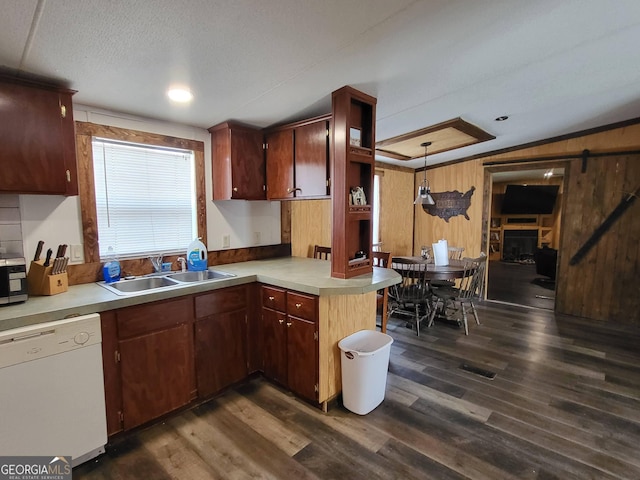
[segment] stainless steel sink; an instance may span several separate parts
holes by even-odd
[[[189,283],[194,282],[198,282],[210,280],[216,280],[234,277],[236,275],[228,273],[210,270],[206,270],[204,271],[193,271],[181,272],[167,275],[168,278],[181,282],[185,282]]]
[[[164,287],[176,286],[180,283],[165,276],[153,276],[151,277],[144,277],[127,280],[123,280],[113,283],[99,282],[98,284],[111,291],[116,294],[123,295],[147,291]]]
[[[199,282],[203,282],[228,278],[235,277],[234,274],[210,270],[204,271],[192,271],[161,274],[153,274],[128,280],[122,280],[112,283],[98,282],[99,285],[118,295],[130,295],[162,288],[172,287]]]

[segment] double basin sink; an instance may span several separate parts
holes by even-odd
[[[192,271],[157,274],[153,274],[141,277],[130,279],[126,279],[111,283],[102,282],[98,282],[99,285],[118,295],[129,295],[143,292],[147,292],[162,288],[225,279],[236,276],[233,274],[212,270],[207,270],[203,271]]]

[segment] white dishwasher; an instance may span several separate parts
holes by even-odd
[[[100,317],[97,313],[58,321],[34,325],[0,332],[0,455],[39,456],[73,456],[73,467],[102,453],[107,440],[101,341]]]

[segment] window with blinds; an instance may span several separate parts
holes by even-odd
[[[192,151],[124,142],[94,137],[92,143],[99,249],[101,259],[105,258],[110,246],[119,258],[147,256],[152,254],[185,253],[189,244],[197,235],[196,212],[195,159]]]

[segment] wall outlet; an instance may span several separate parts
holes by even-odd
[[[253,233],[254,246],[255,245],[259,245],[261,242],[261,232],[257,231]]]
[[[222,247],[225,248],[230,248],[230,235],[223,235],[222,240]]]

